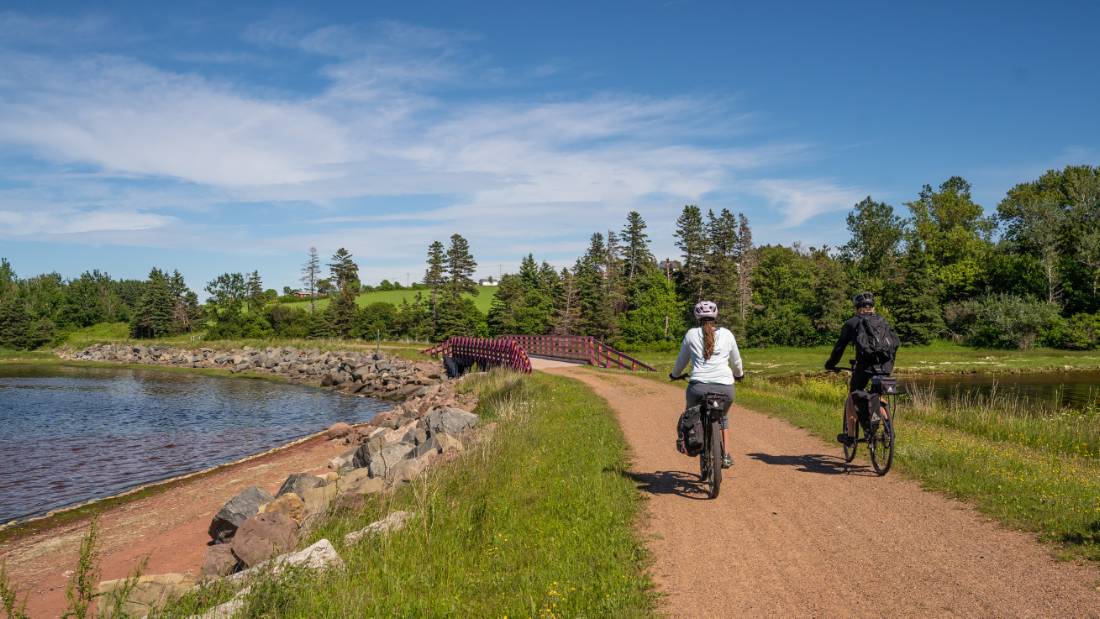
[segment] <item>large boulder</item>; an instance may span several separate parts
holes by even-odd
[[[236,572],[240,565],[238,558],[234,555],[229,544],[218,544],[209,547],[201,570],[202,575],[208,577],[222,577]]]
[[[293,492],[288,492],[279,496],[274,500],[261,508],[262,513],[277,513],[284,514],[300,524],[304,518],[305,512],[304,500],[297,494]]]
[[[216,543],[221,543],[232,537],[242,523],[259,512],[260,506],[275,499],[268,492],[254,486],[246,489],[225,503],[212,520],[208,530],[209,535]]]
[[[478,420],[477,415],[458,408],[450,407],[442,407],[431,411],[420,421],[432,436],[440,433],[453,434],[458,434],[464,430],[475,425]]]
[[[196,584],[192,578],[183,574],[170,573],[167,574],[140,576],[129,591],[126,600],[121,606],[121,610],[126,616],[144,617],[170,600],[181,596]],[[129,584],[125,578],[100,582],[97,591],[101,597],[100,606],[107,607],[111,606],[107,601],[112,593],[125,587]]]
[[[344,437],[352,432],[352,427],[348,424],[344,422],[338,422],[331,425],[326,432],[326,437],[330,439],[335,439]]]
[[[311,488],[304,490],[303,498],[305,515],[303,521],[303,525],[310,523],[328,512],[330,505],[337,495],[338,491],[338,484],[328,484],[328,485]]]
[[[239,528],[233,538],[232,547],[233,554],[247,567],[252,567],[275,556],[290,551],[296,546],[299,527],[298,523],[284,513],[261,513],[246,520]]]
[[[288,476],[275,495],[276,498],[288,493],[293,493],[301,497],[305,488],[311,488],[320,486],[326,483],[323,478],[307,473],[295,473]]]
[[[414,444],[401,442],[392,444],[379,446],[369,443],[361,446],[356,455],[356,462],[361,462],[369,471],[371,477],[384,477],[389,469],[401,461],[414,455],[416,448]]]

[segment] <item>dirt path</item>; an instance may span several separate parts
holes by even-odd
[[[845,475],[838,446],[828,445],[804,431],[778,420],[737,407],[731,413],[731,452],[736,463],[724,479],[720,498],[711,502],[696,485],[698,461],[678,454],[674,448],[676,418],[683,407],[683,389],[645,379],[578,368],[554,368],[547,371],[580,379],[612,404],[635,456],[632,474],[649,498],[645,528],[655,560],[652,572],[664,597],[663,610],[673,616],[696,617],[741,616],[818,617],[849,616],[1100,617],[1100,570],[1095,565],[1058,562],[1032,536],[1003,528],[963,504],[927,491],[893,473],[882,479],[860,465]]]
[[[302,443],[182,481],[165,491],[110,508],[101,514],[101,580],[125,577],[147,556],[146,574],[173,572],[199,574],[209,541],[207,531],[212,515],[232,496],[247,487],[255,485],[274,493],[288,474],[303,471],[323,472],[328,459],[345,450],[346,446],[317,437]],[[4,560],[20,591],[29,594],[28,612],[32,618],[58,617],[66,607],[65,590],[69,572],[76,565],[81,538],[86,532],[87,520],[59,526],[5,543],[0,550],[0,562]]]

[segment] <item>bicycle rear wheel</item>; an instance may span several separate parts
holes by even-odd
[[[718,497],[722,478],[722,464],[723,456],[721,427],[719,422],[712,422],[711,427],[708,454],[710,461],[710,465],[709,494],[712,499]]]
[[[843,451],[845,462],[850,463],[854,460],[856,454],[860,429],[860,424],[857,423],[855,437],[851,444],[843,444]],[[847,433],[847,425],[846,416],[842,421],[842,433]]]
[[[885,475],[891,468],[894,455],[895,438],[892,420],[886,407],[882,406],[882,418],[873,429],[873,434],[868,437],[868,447],[873,468],[879,476]]]

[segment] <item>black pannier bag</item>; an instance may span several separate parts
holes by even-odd
[[[854,404],[859,422],[865,432],[869,430],[871,417],[870,412],[879,402],[878,394],[874,394],[863,390],[856,390],[851,393],[851,397]]]
[[[704,434],[702,422],[702,413],[699,405],[688,408],[680,417],[677,426],[677,450],[689,456],[696,456],[702,451],[704,443]]]
[[[871,383],[873,393],[889,395],[895,395],[899,393],[897,379],[892,377],[884,376],[873,376]]]

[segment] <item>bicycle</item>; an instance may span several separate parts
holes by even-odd
[[[868,425],[870,432],[859,421],[853,394],[849,394],[845,401],[845,414],[842,423],[842,432],[856,438],[853,442],[843,444],[844,459],[847,464],[854,460],[859,442],[867,444],[871,462],[876,473],[883,477],[891,468],[894,456],[896,436],[893,421],[897,411],[896,402],[898,393],[897,380],[891,376],[876,375],[872,376],[869,394],[878,396],[879,411],[869,411]],[[839,368],[835,371],[854,371],[855,362],[851,361],[852,368]],[[849,424],[854,425],[854,432],[848,433]],[[865,436],[860,437],[861,431]]]
[[[728,397],[722,394],[709,393],[704,395],[701,412],[704,435],[703,448],[699,455],[700,467],[700,481],[708,485],[708,496],[713,499],[719,495],[722,478],[722,463],[724,452],[722,441],[721,419],[730,402]],[[672,377],[672,380],[686,380],[686,375]]]

